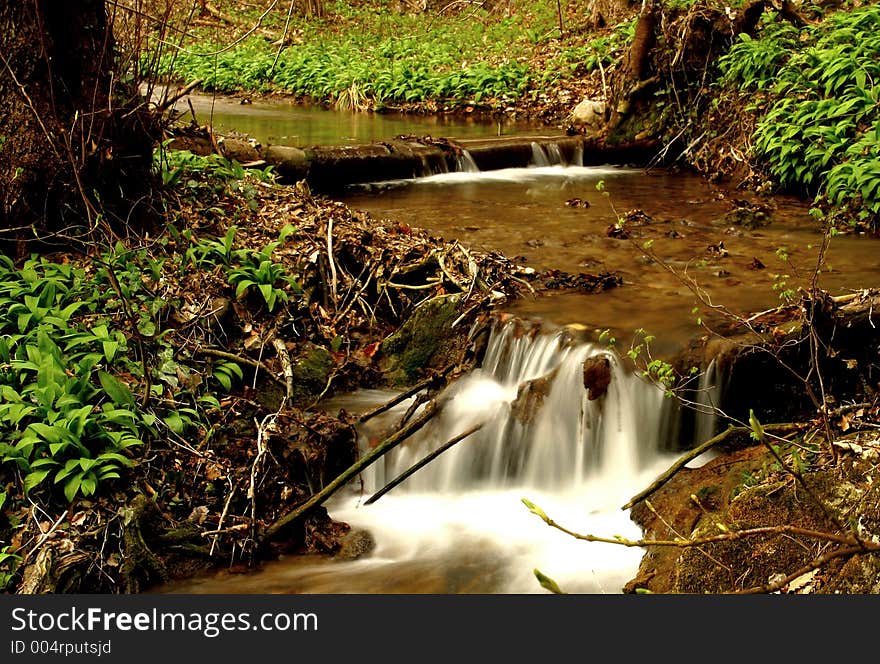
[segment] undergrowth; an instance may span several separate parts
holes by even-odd
[[[768,15],[763,30],[755,40],[744,34],[720,62],[723,84],[754,94],[754,101],[748,110],[758,114],[759,119],[753,136],[755,157],[765,166],[768,173],[782,188],[813,197],[817,205],[834,211],[851,227],[870,227],[876,230],[880,214],[880,7],[873,5],[850,11],[834,13],[818,24],[799,28]]]

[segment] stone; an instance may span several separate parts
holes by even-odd
[[[605,123],[606,103],[588,99],[583,99],[573,110],[570,117],[570,121],[574,125],[594,130],[600,129]]]

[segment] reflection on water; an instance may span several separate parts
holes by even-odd
[[[408,114],[362,113],[332,110],[314,106],[304,106],[280,99],[255,101],[246,105],[231,97],[194,94],[174,106],[182,114],[179,122],[190,123],[194,111],[197,124],[210,124],[220,133],[236,132],[246,134],[263,144],[285,145],[297,147],[309,147],[317,145],[341,145],[388,140],[400,135],[411,135],[458,138],[495,136],[545,132],[546,128],[525,122],[456,116],[424,116]]]

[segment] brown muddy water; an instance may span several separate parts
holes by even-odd
[[[669,466],[673,457],[664,443],[677,435],[674,412],[661,390],[632,374],[605,348],[586,343],[568,347],[553,332],[533,338],[517,333],[514,322],[494,332],[483,366],[451,387],[443,410],[425,430],[369,469],[326,505],[332,517],[373,534],[376,549],[355,561],[308,556],[286,556],[245,574],[223,572],[157,588],[156,593],[432,593],[544,593],[534,574],[538,569],[571,593],[617,593],[636,574],[642,551],[610,544],[582,542],[549,527],[522,505],[529,498],[556,521],[576,532],[636,539],[642,534],[620,506]],[[489,172],[445,173],[419,179],[358,187],[341,197],[348,205],[484,250],[498,250],[525,266],[579,272],[619,271],[624,284],[601,294],[558,294],[508,303],[509,312],[557,325],[575,324],[613,331],[624,346],[638,327],[655,336],[656,354],[674,351],[700,330],[692,310],[698,300],[681,279],[692,277],[714,302],[742,315],[770,308],[780,303],[780,283],[788,290],[807,285],[816,266],[821,238],[804,202],[782,197],[753,201],[770,206],[769,225],[748,229],[727,216],[746,195],[727,191],[688,174],[625,168],[552,164],[538,154],[533,167]],[[818,284],[835,295],[880,283],[876,239],[849,236],[833,238]],[[478,422],[485,426],[376,502],[365,506],[363,500],[417,459]],[[516,420],[510,407],[522,382],[553,374],[552,386],[535,418],[525,424]],[[588,400],[583,387],[584,359],[599,355],[610,360],[614,377],[602,403]],[[331,414],[342,407],[355,415],[389,399],[394,392],[366,390],[330,399],[322,405]],[[630,240],[611,237],[606,232],[618,217],[629,215]],[[291,129],[278,129],[270,114],[266,111],[266,141],[295,135]],[[709,371],[701,380],[708,396],[724,389]],[[707,414],[695,428],[708,436],[717,422]],[[331,141],[325,136],[306,138],[300,128],[291,144]],[[385,415],[388,426],[410,406],[406,401]],[[393,131],[442,134],[423,125]],[[644,255],[645,242],[670,271]],[[447,133],[455,137],[468,136],[458,126]],[[247,105],[246,116],[260,117]]]
[[[623,277],[623,286],[597,295],[561,294],[515,302],[507,307],[510,312],[560,325],[575,323],[598,329],[611,329],[624,344],[639,327],[656,336],[658,349],[674,350],[699,330],[692,310],[699,302],[686,283],[691,278],[715,302],[743,315],[777,306],[782,290],[807,286],[815,269],[822,239],[807,203],[786,197],[763,199],[719,188],[692,174],[618,167],[547,166],[480,173],[453,173],[403,182],[387,183],[355,189],[342,199],[352,207],[428,230],[446,239],[487,250],[497,250],[527,266],[578,273],[617,272]],[[841,235],[832,240],[818,283],[834,295],[880,283],[877,239]],[[729,215],[744,198],[771,208],[768,225],[752,229],[739,225]],[[642,226],[638,220],[625,222],[631,239],[610,238],[608,231],[617,217],[633,210],[643,211],[651,220]],[[674,271],[647,257],[642,248],[647,241],[653,254]]]

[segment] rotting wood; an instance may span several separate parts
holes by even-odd
[[[423,427],[440,411],[440,407],[435,400],[428,404],[420,415],[406,424],[387,438],[344,471],[320,491],[303,503],[276,520],[265,529],[259,539],[259,543],[264,544],[273,539],[278,533],[304,515],[312,509],[321,505],[354,477]]]
[[[363,505],[368,505],[375,502],[391,490],[400,484],[416,472],[455,445],[483,428],[485,423],[481,423],[471,427],[464,432],[454,437],[440,447],[427,455],[415,464],[389,482],[381,489],[372,495]]]

